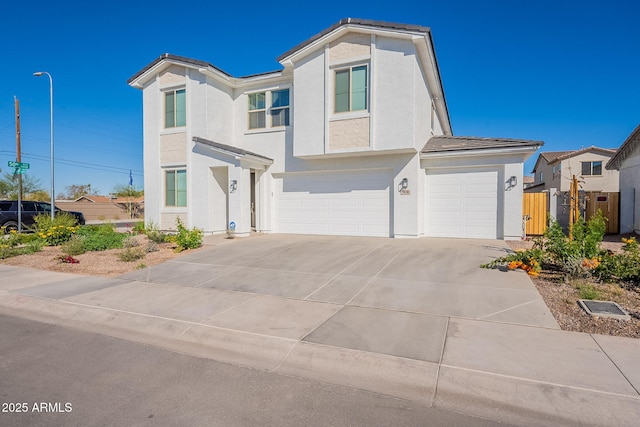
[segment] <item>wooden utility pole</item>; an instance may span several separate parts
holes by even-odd
[[[20,123],[19,100],[14,96],[15,110],[16,132],[16,160],[19,164],[21,161],[21,140]],[[22,169],[18,175],[18,206],[17,204],[18,212],[18,232],[22,232],[22,222],[21,224],[22,214],[21,210],[22,206]]]

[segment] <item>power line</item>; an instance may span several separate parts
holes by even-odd
[[[135,175],[142,176],[144,171],[135,169],[118,167],[114,166],[104,165],[86,162],[64,159],[56,157],[54,160],[56,164],[62,164],[66,165],[86,168],[95,170],[96,168],[103,171],[121,171],[126,172],[130,171],[135,172]],[[36,154],[22,152],[22,156],[30,158],[37,160],[49,161],[50,157]],[[6,153],[13,154],[13,151],[4,150],[0,150],[0,153]]]

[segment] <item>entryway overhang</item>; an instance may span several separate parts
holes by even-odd
[[[233,157],[234,159],[258,165],[263,167],[267,167],[273,164],[274,160],[265,156],[236,147],[235,147],[194,136],[192,139],[195,143],[203,145],[210,149],[219,153]]]

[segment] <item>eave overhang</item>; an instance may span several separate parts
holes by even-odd
[[[261,165],[266,167],[273,164],[274,160],[265,156],[235,147],[198,137],[193,137],[192,140],[196,143],[201,144],[214,151],[231,157],[237,160],[242,160]]]

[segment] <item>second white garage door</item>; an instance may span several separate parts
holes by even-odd
[[[287,175],[283,177],[277,199],[277,211],[278,231],[282,233],[390,237],[390,198],[389,187],[392,180],[390,171],[354,171],[352,172],[339,172]]]
[[[426,227],[427,235],[434,237],[485,238],[493,239],[497,238],[498,205],[498,171],[451,171],[427,170],[426,219]]]

